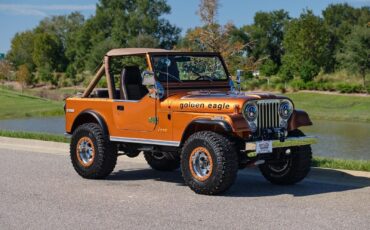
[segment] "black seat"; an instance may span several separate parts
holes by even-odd
[[[139,67],[137,66],[127,66],[122,70],[121,81],[120,91],[121,90],[120,96],[121,94],[121,99],[128,100],[139,100],[143,98],[147,93],[148,95],[148,90],[142,83],[142,79]]]

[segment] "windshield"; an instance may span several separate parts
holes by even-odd
[[[228,78],[226,71],[221,60],[218,56],[175,55],[166,55],[164,56],[154,56],[152,60],[155,74],[158,80],[162,82],[175,82],[198,81],[214,81],[227,80]]]

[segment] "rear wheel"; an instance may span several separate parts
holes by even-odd
[[[80,126],[75,130],[72,136],[70,147],[70,155],[73,166],[77,173],[81,176],[88,179],[100,179],[104,178],[110,174],[113,170],[116,164],[117,160],[117,150],[116,146],[110,143],[108,136],[103,133],[102,128],[98,124],[92,123],[88,123]]]
[[[159,171],[172,171],[178,169],[180,166],[180,160],[179,156],[175,155],[172,155],[159,152],[144,152],[144,156],[147,162],[151,167],[152,168]]]
[[[184,145],[181,157],[181,164],[182,174],[186,184],[196,193],[209,195],[218,194],[227,190],[235,181],[238,169],[238,157],[233,144],[225,137],[217,133],[206,131],[196,133],[189,137],[189,138]]]
[[[310,145],[301,146],[289,148],[291,152],[289,156],[280,161],[266,161],[266,163],[259,166],[260,171],[266,179],[272,183],[282,185],[290,185],[299,182],[305,178],[309,172],[311,167],[312,152]],[[303,132],[299,130],[295,130],[288,135],[292,137],[297,137],[304,136]]]

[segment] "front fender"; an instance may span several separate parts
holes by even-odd
[[[189,123],[185,129],[182,137],[181,144],[182,144],[186,141],[188,137],[192,135],[193,133],[201,131],[212,131],[220,133],[231,133],[233,130],[231,126],[227,121],[223,120],[214,120],[207,118],[201,118],[193,120]]]
[[[288,124],[288,129],[289,131],[294,130],[300,127],[305,126],[310,126],[313,124],[307,113],[308,112],[306,112],[302,110],[294,110]]]

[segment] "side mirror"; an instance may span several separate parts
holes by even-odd
[[[142,76],[142,83],[144,86],[151,87],[155,85],[155,81],[154,74],[152,71],[143,71]]]
[[[237,70],[236,79],[236,81],[239,93],[241,90],[241,77],[243,73],[243,71],[241,70]]]

